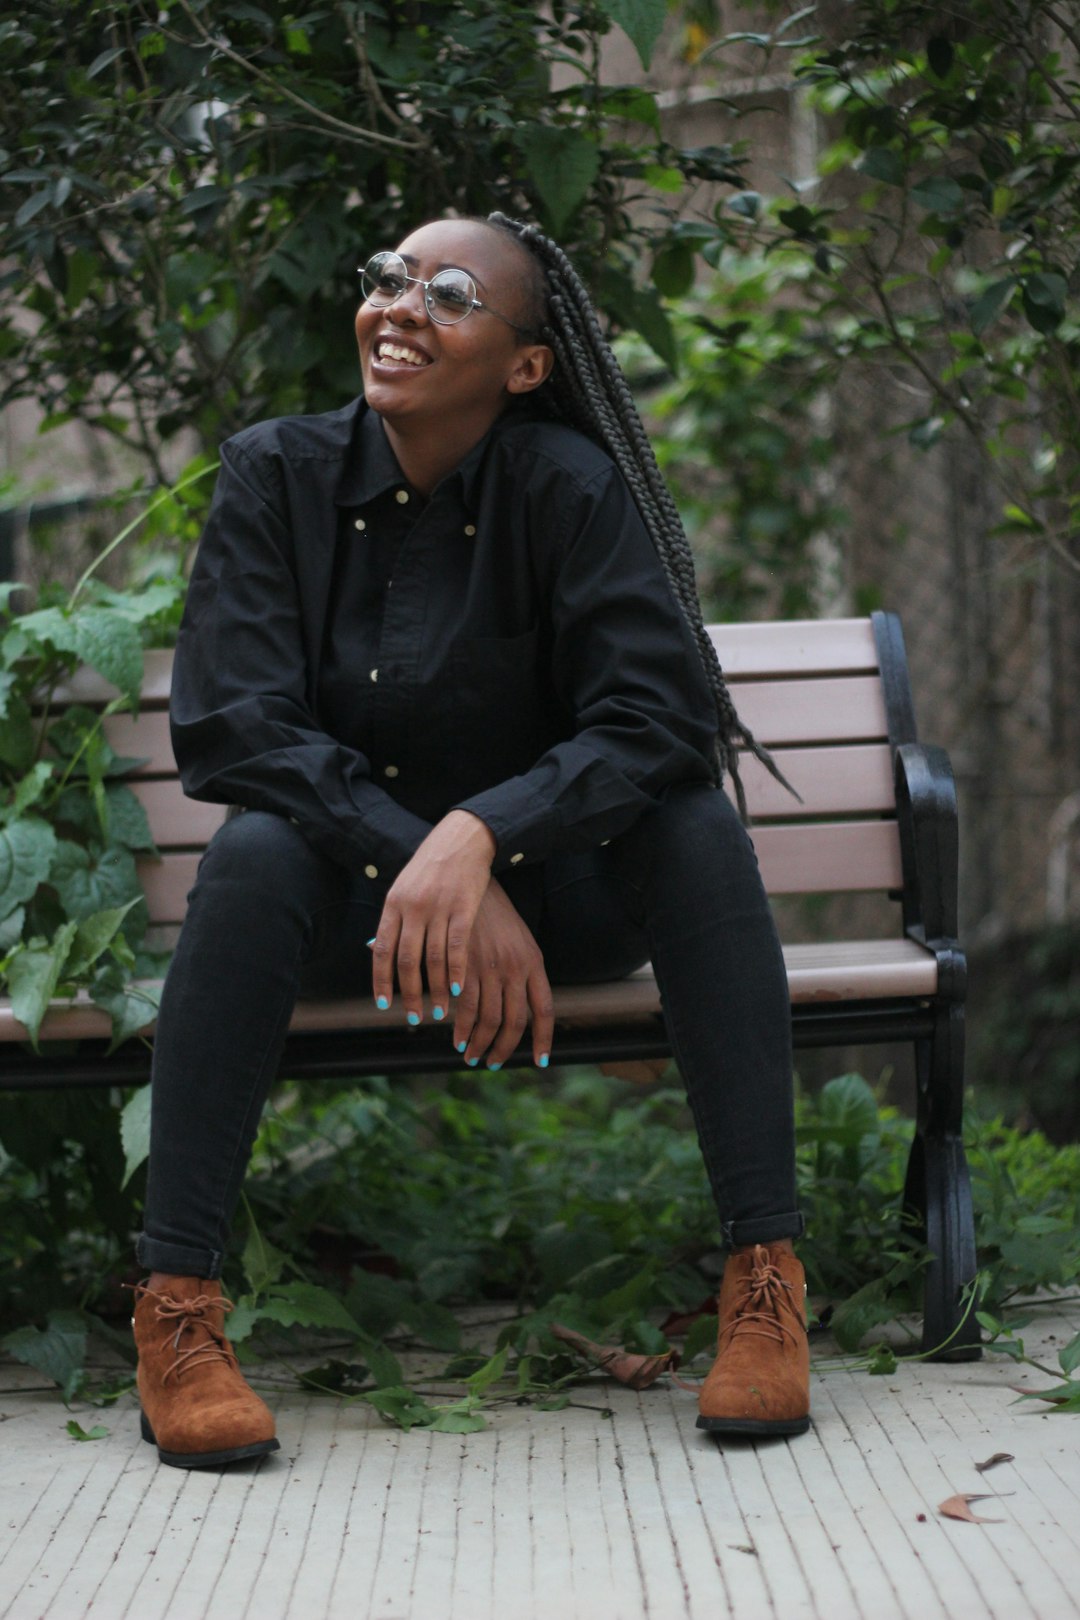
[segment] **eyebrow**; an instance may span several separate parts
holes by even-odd
[[[456,263],[444,262],[436,266],[436,274],[444,270],[451,269],[460,270],[469,275],[480,290],[486,291],[485,285],[476,272]],[[398,257],[408,266],[414,268],[418,267],[418,260],[412,255],[398,253]]]

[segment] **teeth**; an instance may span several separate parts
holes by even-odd
[[[397,344],[384,341],[379,344],[377,354],[379,359],[388,359],[418,366],[425,366],[428,362],[427,357],[421,355],[415,351]]]

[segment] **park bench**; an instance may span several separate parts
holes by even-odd
[[[962,1141],[965,961],[957,939],[958,846],[955,789],[945,751],[918,743],[901,625],[894,615],[876,612],[871,618],[710,627],[739,712],[802,796],[799,804],[751,758],[744,767],[755,845],[771,895],[879,894],[893,901],[889,937],[784,944],[797,1047],[909,1042],[914,1046],[918,1115],[904,1191],[905,1204],[933,1255],[925,1274],[924,1350],[943,1346],[954,1360],[978,1356],[978,1328],[960,1298],[976,1271],[971,1195]],[[109,716],[106,733],[118,753],[144,760],[132,784],[146,808],[160,857],[139,863],[153,924],[176,935],[202,850],[227,813],[223,807],[190,801],[182,795],[170,746],[167,709],[172,654],[148,652],[140,714]],[[281,1073],[293,1079],[454,1070],[461,1062],[438,1026],[389,1025],[368,999],[300,1002],[293,1018]],[[109,1023],[105,1013],[80,1000],[50,1009],[41,1030],[42,1054],[33,1054],[8,1002],[0,1001],[0,1089],[140,1083],[149,1071],[149,1042],[134,1039],[107,1055]],[[556,989],[556,1063],[627,1063],[670,1055],[653,975],[646,969],[621,982]],[[104,704],[114,693],[87,670],[78,673],[67,700]]]

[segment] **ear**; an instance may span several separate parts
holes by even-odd
[[[535,344],[524,346],[516,352],[514,368],[505,383],[507,393],[522,394],[535,390],[547,379],[554,365],[554,355],[552,349],[546,345]]]

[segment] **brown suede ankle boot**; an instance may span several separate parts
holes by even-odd
[[[241,1376],[235,1354],[223,1331],[224,1313],[234,1307],[222,1297],[219,1281],[177,1276],[155,1292],[143,1284],[135,1289],[134,1335],[139,1355],[137,1378],[143,1439],[156,1445],[161,1462],[180,1468],[206,1467],[259,1456],[278,1449],[272,1413]]]
[[[798,1258],[778,1245],[758,1245],[744,1252],[732,1253],[727,1259],[719,1300],[718,1358],[700,1390],[698,1427],[717,1433],[783,1436],[801,1434],[809,1428],[809,1347],[805,1324],[805,1277]]]

